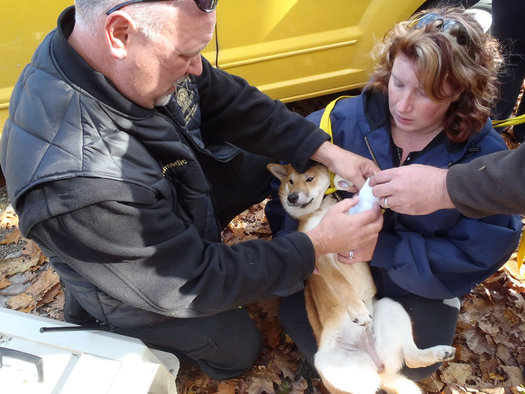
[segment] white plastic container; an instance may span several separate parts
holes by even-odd
[[[101,393],[124,394],[144,393],[159,394],[177,393],[175,380],[180,366],[178,359],[173,354],[150,349],[137,339],[103,331],[90,330],[74,331],[40,332],[40,327],[66,327],[75,325],[51,319],[7,309],[0,307],[0,392],[8,394],[81,393],[97,394]]]

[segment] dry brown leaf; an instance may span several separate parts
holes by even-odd
[[[489,335],[494,336],[498,334],[499,332],[498,320],[493,316],[495,315],[485,315],[480,319],[478,320],[478,324],[479,328]]]
[[[505,379],[500,373],[499,368],[499,363],[497,358],[493,355],[482,355],[480,358],[480,364],[479,366],[481,370],[482,374],[482,380],[486,382],[491,382],[494,387],[495,383],[499,384]]]
[[[201,374],[193,380],[187,383],[184,388],[183,393],[188,394],[195,394],[208,393],[208,386],[211,385],[215,386],[215,383],[207,375]]]
[[[438,378],[437,373],[436,373],[419,382],[419,384],[426,392],[437,393],[441,392],[445,384]]]
[[[274,359],[275,366],[282,372],[283,377],[287,378],[293,381],[293,380],[295,376],[295,371],[297,370],[297,366],[296,362],[290,360],[282,356],[278,355],[276,355]]]
[[[0,280],[0,290],[5,288],[9,287],[12,283],[9,279],[5,277],[1,277]]]
[[[7,234],[0,242],[0,244],[4,245],[15,244],[22,238],[22,236],[19,230],[15,228],[15,230]]]
[[[458,318],[458,327],[469,328],[471,327],[482,317],[489,305],[484,299],[477,297],[471,297],[464,300],[461,313]]]
[[[11,206],[8,206],[0,215],[0,227],[8,229],[12,227],[18,227],[18,217]]]
[[[36,309],[40,308],[45,305],[53,301],[56,297],[61,291],[61,286],[59,282],[58,282],[47,290],[42,296],[38,302],[36,306]]]
[[[497,344],[496,347],[496,356],[506,365],[511,365],[513,361],[513,357],[509,348],[508,347],[501,344]]]
[[[39,275],[37,280],[27,289],[26,288],[26,293],[32,294],[35,298],[39,299],[51,288],[59,284],[60,279],[57,273],[53,271],[49,266],[43,274]]]
[[[308,388],[308,383],[305,378],[301,376],[297,381],[292,382],[292,391],[288,394],[301,394],[305,392]]]
[[[218,394],[234,394],[238,392],[238,381],[233,379],[229,379],[231,380],[222,381],[218,384],[217,393]]]
[[[0,277],[9,276],[13,275],[20,272],[24,272],[28,270],[32,267],[38,265],[40,262],[40,255],[32,256],[21,255],[21,256],[15,258],[9,259],[0,259]]]
[[[505,373],[508,377],[508,379],[505,383],[505,387],[512,387],[521,385],[525,384],[525,380],[523,376],[523,372],[522,368],[511,366],[502,365],[502,367],[501,367]]]
[[[16,310],[20,310],[26,312],[28,312],[32,310],[36,304],[33,296],[27,293],[24,293],[13,296],[5,304],[11,309]]]
[[[37,280],[28,287],[25,292],[12,297],[6,303],[11,309],[29,311],[34,309],[37,307],[37,303],[45,296],[48,291],[59,284],[59,276],[49,267],[45,272],[37,277]],[[56,289],[55,294],[58,292]]]
[[[279,375],[279,370],[278,372],[271,362],[268,366],[260,365],[255,368],[248,379],[248,386],[245,393],[252,394],[256,394],[271,393],[275,392],[274,383],[280,385],[282,381]]]
[[[27,241],[22,251],[23,256],[24,255],[33,257],[34,256],[38,256],[41,261],[45,260],[46,259],[38,245],[33,241],[28,239],[24,239]]]
[[[472,367],[468,364],[451,362],[441,373],[441,377],[444,382],[448,384],[454,383],[458,383],[464,385],[466,384],[468,380],[472,379],[473,372]]]
[[[466,330],[461,333],[461,336],[465,338],[468,346],[471,351],[476,354],[487,353],[492,353],[494,349],[490,347],[484,335],[483,335],[475,328],[471,328],[473,329]]]

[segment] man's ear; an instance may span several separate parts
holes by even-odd
[[[124,12],[116,11],[108,16],[105,25],[105,37],[112,56],[117,59],[122,59],[126,57],[130,42],[132,32],[136,29],[136,25],[130,15]]]

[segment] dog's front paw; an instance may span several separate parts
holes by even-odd
[[[438,362],[441,362],[451,360],[455,357],[455,353],[456,349],[451,346],[442,345],[438,346],[435,346],[434,349],[435,353],[435,357]]]
[[[372,321],[372,316],[369,312],[368,309],[364,308],[364,310],[358,311],[351,309],[347,310],[350,316],[352,322],[360,326],[367,326],[371,325]]]

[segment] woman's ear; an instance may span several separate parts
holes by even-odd
[[[131,39],[131,33],[136,30],[136,25],[130,15],[124,12],[116,11],[108,16],[105,25],[105,38],[112,56],[117,59],[124,59],[127,55]]]

